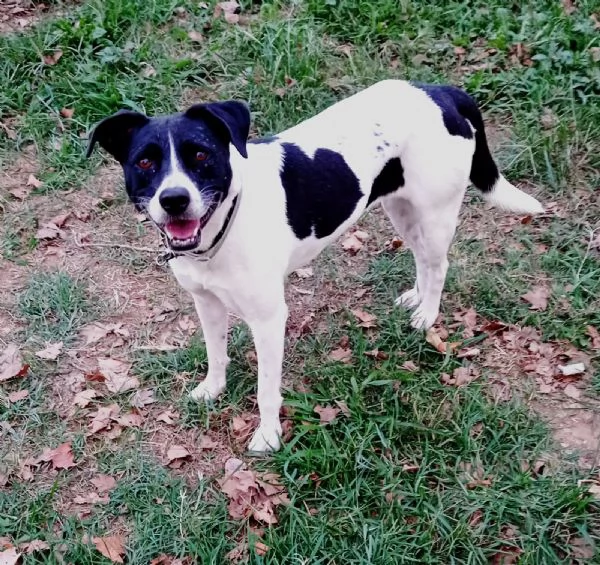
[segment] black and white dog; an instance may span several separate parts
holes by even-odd
[[[481,114],[472,98],[458,88],[387,80],[339,102],[319,114],[271,138],[247,142],[251,117],[247,105],[236,101],[196,104],[183,113],[156,118],[124,110],[100,122],[91,135],[88,156],[97,142],[122,164],[129,199],[140,209],[145,211],[164,237],[169,265],[181,286],[192,294],[202,326],[208,354],[208,377],[190,393],[197,401],[217,398],[225,388],[227,362],[227,311],[233,311],[250,325],[258,358],[258,400],[260,423],[248,447],[251,451],[264,452],[280,448],[281,377],[287,309],[284,297],[285,276],[313,259],[330,243],[348,229],[371,206],[380,201],[392,223],[415,257],[417,275],[414,286],[399,296],[396,303],[412,309],[412,327],[428,329],[436,320],[448,265],[447,253],[455,232],[459,210],[470,180],[490,203],[515,212],[530,214],[543,212],[540,202],[511,185],[498,171],[487,145]]]

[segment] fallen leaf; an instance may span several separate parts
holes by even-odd
[[[459,367],[454,370],[452,376],[451,376],[446,373],[442,373],[441,378],[441,382],[444,384],[457,387],[463,386],[479,378],[480,374],[473,366],[468,367]]]
[[[36,551],[41,551],[50,549],[49,544],[42,540],[36,539],[31,541],[22,543],[19,546],[19,548],[29,555]]]
[[[256,555],[260,556],[264,556],[270,549],[271,548],[260,541],[256,541],[254,547],[254,548]]]
[[[57,64],[61,57],[62,57],[63,53],[61,50],[57,50],[52,53],[53,54],[45,55],[43,57],[43,61],[46,65],[51,66]]]
[[[559,370],[563,376],[571,376],[583,374],[585,371],[585,364],[580,362],[581,363],[573,363],[566,365],[558,365]]]
[[[531,290],[525,294],[520,297],[530,304],[530,310],[544,311],[547,307],[548,303],[548,299],[550,296],[550,290],[546,286],[538,285]]]
[[[234,24],[238,23],[240,18],[239,15],[240,6],[237,1],[226,1],[224,2],[218,2],[215,7],[213,14],[213,18],[219,18],[223,13],[224,18],[227,23]]]
[[[31,191],[32,190],[25,187],[16,187],[18,188],[9,189],[8,192],[15,198],[19,200],[25,200],[29,195]]]
[[[74,464],[71,442],[66,442],[53,449],[46,448],[38,459],[41,461],[51,462],[55,469],[65,469],[76,466],[75,462]]]
[[[114,418],[116,418],[121,408],[116,404],[110,404],[112,405],[99,407],[97,411],[89,425],[89,433],[90,435],[102,430],[111,426]]]
[[[70,211],[66,213],[60,214],[54,217],[49,221],[49,225],[54,226],[60,228],[64,227],[68,219],[69,219],[71,215]]]
[[[314,412],[318,414],[320,419],[320,424],[327,424],[333,421],[340,412],[340,408],[335,408],[331,406],[322,406],[318,405],[314,408]]]
[[[63,342],[61,341],[59,342],[51,343],[46,346],[46,348],[35,353],[36,356],[42,359],[49,360],[56,360],[60,354],[62,350],[63,346]]]
[[[369,351],[365,351],[365,355],[374,359],[379,360],[385,360],[389,358],[388,354],[376,348],[374,349]]]
[[[297,270],[293,272],[300,278],[304,279],[312,277],[314,274],[313,270],[310,266],[306,268],[302,268],[298,269]]]
[[[359,326],[366,328],[371,328],[376,326],[377,317],[374,315],[359,309],[355,309],[351,311],[359,321]]]
[[[231,424],[233,434],[239,443],[246,443],[249,438],[259,423],[259,419],[257,415],[249,412],[244,412],[233,417]]]
[[[351,414],[350,410],[345,401],[340,401],[336,400],[335,403],[340,409],[341,411],[344,415],[349,417]]]
[[[122,393],[139,386],[139,381],[136,377],[128,375],[131,368],[131,364],[116,359],[104,358],[100,358],[98,362],[100,372],[105,376],[105,384],[108,390],[113,393]]]
[[[35,188],[40,188],[43,184],[43,182],[38,179],[32,174],[29,175],[29,176],[26,184]]]
[[[61,230],[58,227],[51,224],[48,224],[41,228],[36,231],[35,238],[39,240],[44,240],[48,239],[48,240],[57,238],[61,234]]]
[[[600,350],[600,332],[594,326],[588,325],[586,328],[586,333],[591,339],[591,348],[595,350]]]
[[[73,503],[82,505],[87,504],[107,504],[111,501],[108,495],[102,496],[95,492],[91,492],[84,495],[79,495],[73,498]]]
[[[140,427],[143,422],[143,417],[139,414],[133,413],[129,413],[118,417],[114,419],[117,423],[125,427]]]
[[[0,551],[0,565],[15,565],[19,560],[21,555],[16,548],[12,547],[2,551]]]
[[[161,421],[169,425],[170,425],[174,424],[177,419],[179,418],[179,414],[170,410],[166,410],[158,415],[156,418],[157,421]]]
[[[78,406],[82,408],[86,407],[90,403],[92,399],[98,396],[98,392],[93,389],[86,389],[77,393],[76,393],[73,399],[73,403]]]
[[[12,392],[8,394],[8,398],[9,402],[14,403],[18,402],[28,397],[29,396],[29,392],[26,388],[21,390]]]
[[[123,558],[125,554],[125,538],[121,535],[114,535],[116,536],[97,537],[93,537],[92,541],[99,552],[114,563],[124,563]]]
[[[444,354],[447,350],[447,343],[443,341],[439,335],[434,328],[430,328],[426,333],[426,341],[435,348],[439,352]]]
[[[347,251],[354,255],[358,253],[363,246],[363,242],[353,233],[346,238],[342,241],[342,248]]]
[[[108,492],[116,487],[116,480],[112,477],[108,475],[100,474],[90,480],[91,483],[95,486],[99,493],[103,493]]]
[[[419,371],[419,367],[415,362],[411,360],[407,360],[402,364],[402,368],[410,372],[415,372]]]
[[[198,447],[199,449],[204,450],[208,450],[213,449],[217,447],[218,443],[210,438],[206,435],[202,435],[199,440]]]
[[[339,347],[331,352],[329,355],[329,359],[347,364],[351,363],[352,354],[352,350],[349,348]]]
[[[600,500],[600,484],[596,483],[592,484],[588,487],[588,492],[592,495],[595,500]]]
[[[197,43],[201,43],[204,42],[205,38],[203,34],[197,31],[193,30],[188,32],[188,36],[190,40]]]
[[[0,356],[0,382],[16,377],[23,377],[28,373],[29,365],[23,363],[18,346],[14,344],[8,344]]]
[[[591,540],[587,540],[581,537],[575,537],[570,539],[570,547],[571,549],[570,556],[578,560],[583,560],[584,563],[589,563],[591,559],[598,556],[595,546]]]
[[[581,391],[578,388],[571,384],[569,384],[563,389],[564,394],[570,398],[575,399],[575,400],[579,399],[581,395]]]
[[[60,115],[65,118],[67,119],[71,119],[73,117],[74,113],[74,109],[65,107],[60,110]]]
[[[180,445],[173,445],[168,449],[167,454],[167,461],[166,465],[172,468],[180,468],[187,459],[191,457],[190,453],[184,446]]]
[[[142,408],[146,406],[155,402],[154,393],[153,389],[143,389],[136,391],[130,400],[130,405],[137,408]]]
[[[574,4],[573,0],[561,0],[562,5],[564,10],[567,15],[569,15],[576,11],[576,8]]]

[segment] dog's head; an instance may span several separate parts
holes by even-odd
[[[196,104],[183,113],[159,118],[150,118],[140,113],[123,110],[105,119],[96,126],[90,137],[87,157],[91,154],[97,143],[116,158],[123,168],[128,196],[138,209],[143,210],[166,236],[169,246],[175,250],[192,250],[200,244],[202,230],[229,193],[232,181],[230,143],[242,157],[247,158],[246,145],[250,123],[250,114],[246,104],[235,101]]]

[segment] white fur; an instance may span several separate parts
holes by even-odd
[[[235,313],[248,323],[254,338],[258,359],[258,400],[261,422],[249,445],[250,450],[261,452],[278,449],[281,430],[279,415],[282,400],[280,389],[287,309],[284,298],[284,283],[287,274],[311,261],[331,242],[347,230],[364,212],[373,181],[389,158],[400,157],[404,170],[405,185],[396,192],[382,199],[384,208],[395,228],[413,252],[417,269],[417,279],[413,288],[400,296],[398,303],[414,309],[411,320],[414,328],[428,328],[436,321],[448,264],[447,252],[455,232],[458,214],[468,184],[475,140],[449,135],[443,123],[441,110],[423,91],[403,81],[384,81],[338,103],[321,113],[278,135],[280,142],[293,142],[311,157],[319,147],[340,152],[359,180],[363,196],[354,213],[330,236],[320,240],[313,236],[298,241],[287,222],[285,192],[281,185],[282,149],[280,143],[248,145],[249,158],[245,160],[231,147],[231,163],[234,176],[229,195],[202,231],[202,247],[208,247],[220,228],[235,195],[241,192],[241,202],[237,216],[219,252],[207,263],[188,257],[177,257],[169,263],[180,285],[193,295],[204,332],[208,355],[208,372],[206,378],[191,394],[197,400],[215,399],[225,388],[227,325],[227,311]],[[505,208],[528,213],[541,211],[541,204],[511,185],[502,177],[488,200]],[[189,186],[172,150],[172,171],[158,191],[168,186]],[[150,215],[158,214],[156,204],[150,203]]]

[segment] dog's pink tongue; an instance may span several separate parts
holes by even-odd
[[[199,220],[173,220],[175,221],[168,222],[165,227],[166,230],[172,238],[185,240],[194,236],[199,225]]]

